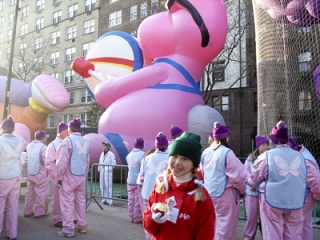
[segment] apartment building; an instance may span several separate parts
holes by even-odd
[[[18,3],[19,10],[17,13],[16,32],[13,60],[13,72],[19,78],[29,82],[36,76],[40,74],[48,74],[58,79],[63,83],[69,94],[70,100],[70,105],[64,112],[54,112],[49,115],[48,119],[47,130],[53,129],[52,133],[54,136],[56,124],[61,121],[68,122],[74,117],[79,116],[85,123],[87,116],[87,110],[92,98],[88,93],[85,87],[85,83],[83,78],[73,72],[71,68],[72,61],[79,56],[85,57],[88,51],[98,37],[99,11],[99,1],[93,0],[84,0],[80,1],[72,0],[37,0],[33,1],[21,0],[0,0],[0,66],[8,67],[8,63],[13,35],[13,29],[16,12],[15,10]]]

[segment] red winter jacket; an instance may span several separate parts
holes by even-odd
[[[211,198],[205,188],[202,188],[205,194],[206,198],[204,201],[195,201],[194,197],[195,197],[194,193],[190,195],[187,194],[199,187],[194,183],[194,179],[188,182],[183,183],[178,186],[174,183],[171,173],[168,180],[169,190],[165,193],[157,193],[154,188],[148,200],[148,207],[144,213],[143,221],[145,229],[154,237],[151,239],[165,240],[178,239],[189,240],[212,240],[214,236],[215,213]],[[162,224],[157,223],[152,218],[152,213],[150,208],[152,204],[160,202],[165,203],[165,200],[173,195],[177,203],[175,207],[179,209],[178,218],[176,224],[168,221]]]

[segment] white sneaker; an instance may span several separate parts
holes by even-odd
[[[82,233],[80,234],[84,234],[88,231],[85,229],[77,229],[77,232]]]
[[[57,236],[59,237],[63,237],[72,238],[76,235],[74,233],[70,234],[64,233],[63,230],[58,232],[57,231]]]

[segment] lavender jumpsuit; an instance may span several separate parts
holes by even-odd
[[[262,182],[259,187],[260,195],[259,200],[261,221],[262,223],[262,231],[264,239],[279,239],[302,240],[303,216],[303,208],[293,210],[277,208],[272,207],[266,202],[265,197],[265,191],[266,179],[268,179],[268,170],[267,155],[270,150],[269,150],[258,157],[255,161],[252,173],[248,181],[249,184],[254,187],[257,187],[258,183]],[[276,146],[276,148],[291,148],[288,144],[281,144]],[[278,169],[279,172],[282,169]]]
[[[53,224],[55,224],[61,221],[62,221],[62,217],[60,205],[60,192],[55,182],[56,182],[56,174],[55,170],[56,160],[56,151],[58,147],[62,142],[62,141],[63,140],[58,137],[56,137],[56,139],[48,145],[46,153],[46,165],[45,165],[48,171],[48,175],[52,182],[52,211],[51,213],[53,221]]]
[[[237,227],[240,208],[240,194],[242,194],[246,191],[245,182],[246,174],[243,168],[244,167],[240,160],[237,158],[232,150],[227,151],[224,159],[217,155],[217,154],[210,145],[202,154],[200,167],[204,177],[204,185],[208,191],[212,199],[216,214],[215,233],[214,240],[232,240],[236,239]],[[225,184],[219,187],[225,188],[224,189],[221,195],[216,197],[211,194],[215,190],[214,183],[212,180],[212,170],[216,168],[218,165],[222,164],[221,161],[224,161],[224,168],[223,166],[219,168],[220,173],[226,177]],[[223,148],[222,144],[219,148]]]
[[[128,191],[128,214],[131,221],[132,222],[138,223],[142,222],[142,215],[141,211],[139,197],[140,199],[140,193],[139,187],[137,183],[137,179],[139,172],[142,159],[144,155],[144,151],[141,150],[137,148],[134,148],[126,157],[128,165],[127,189]]]
[[[306,160],[307,172],[307,195],[306,202],[303,208],[304,221],[303,228],[302,238],[305,239],[313,239],[313,235],[312,212],[317,200],[319,201],[320,199],[320,176],[319,167],[317,163],[314,158],[308,150],[302,145],[301,148],[300,152],[302,153]]]
[[[24,214],[29,215],[33,214],[33,208],[35,203],[35,216],[41,216],[46,214],[45,203],[46,205],[46,198],[48,191],[49,183],[49,179],[47,176],[47,170],[45,167],[45,159],[47,146],[41,141],[37,140],[33,140],[32,142],[28,144],[27,148],[28,156],[28,178],[26,196],[25,201]],[[39,170],[36,172],[31,172],[31,167],[30,169],[31,164],[35,164]]]
[[[77,220],[77,230],[83,229],[87,229],[86,211],[85,202],[85,183],[90,161],[89,154],[89,143],[83,138],[79,132],[74,132],[69,137],[65,138],[57,150],[56,172],[57,180],[62,180],[62,186],[60,190],[60,205],[63,217],[63,232],[66,234],[74,234],[75,228],[73,221],[74,217],[74,213]],[[71,172],[72,167],[77,165],[71,165],[75,159],[73,159],[73,155],[77,155],[77,159],[85,160],[85,166],[86,170],[84,175],[76,175]],[[72,142],[71,138],[78,138],[79,140],[75,140]],[[82,167],[83,162],[78,164],[81,165]]]
[[[4,219],[6,223],[5,235],[10,238],[17,238],[18,218],[18,203],[19,197],[21,176],[20,155],[23,150],[24,146],[24,140],[21,138],[8,133],[0,135],[0,236],[3,228]]]

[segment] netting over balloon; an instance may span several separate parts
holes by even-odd
[[[293,1],[285,0],[253,0],[253,4],[255,17],[255,25],[257,53],[258,110],[258,133],[268,136],[271,129],[279,120],[283,120],[287,123],[291,137],[298,143],[306,146],[313,154],[319,162],[320,154],[320,80],[320,0],[297,0]]]

